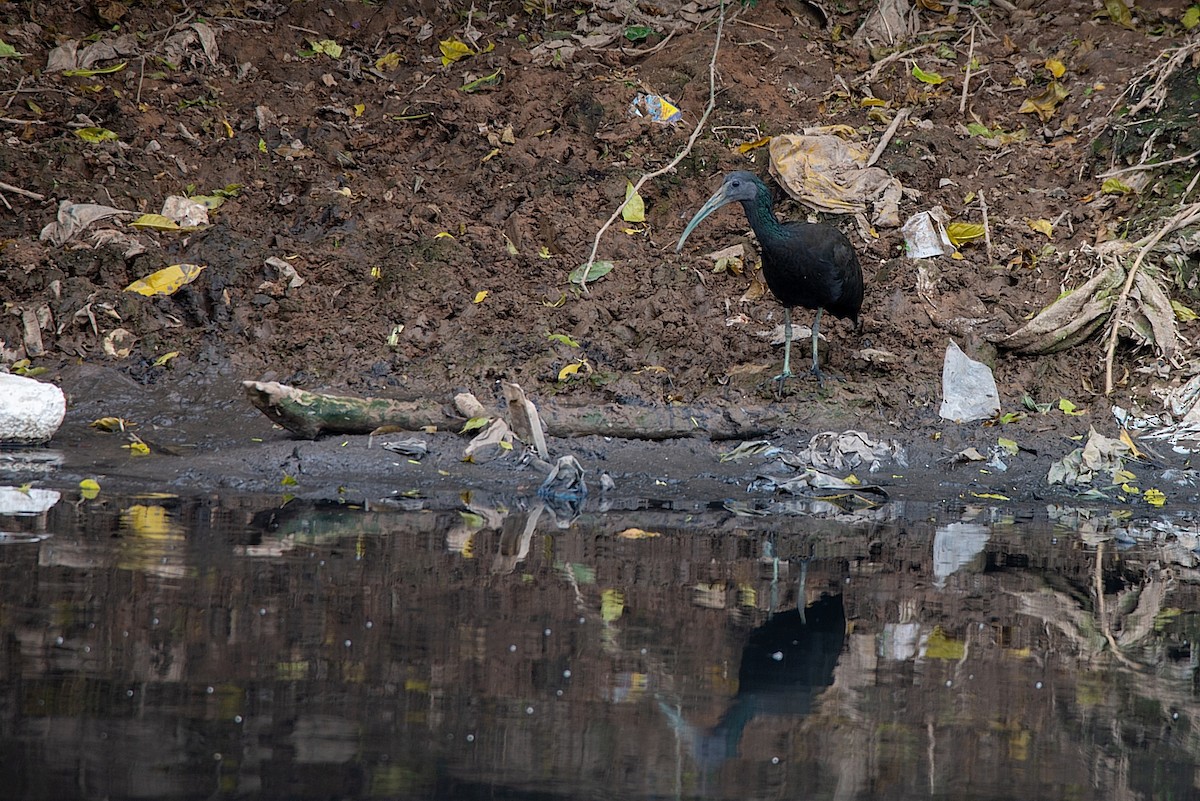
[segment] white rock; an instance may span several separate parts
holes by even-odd
[[[0,372],[0,442],[38,443],[50,440],[63,421],[66,409],[65,397],[60,387],[29,378]]]

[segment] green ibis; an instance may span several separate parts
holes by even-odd
[[[839,229],[823,223],[782,222],[775,216],[771,191],[758,177],[748,171],[735,171],[726,175],[722,185],[694,216],[683,231],[676,248],[680,252],[688,235],[709,215],[726,204],[739,201],[760,245],[762,270],[767,286],[784,307],[785,345],[783,372],[775,378],[781,383],[794,375],[790,368],[790,350],[792,337],[791,312],[795,305],[816,310],[812,331],[812,372],[821,384],[822,376],[818,363],[818,331],[822,313],[826,311],[839,318],[852,320],[857,326],[863,298],[863,280],[861,268],[851,242]]]

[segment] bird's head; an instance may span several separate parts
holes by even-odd
[[[676,247],[676,252],[680,252],[687,237],[706,217],[723,206],[733,202],[755,201],[763,184],[754,174],[746,171],[737,171],[727,174],[721,186],[694,216],[685,228]]]

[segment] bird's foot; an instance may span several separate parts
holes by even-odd
[[[790,378],[794,378],[795,375],[790,369],[785,371],[778,375],[774,376],[772,380],[782,385],[783,382]]]
[[[825,388],[824,379],[824,375],[818,366],[814,364],[810,369],[810,371],[816,378],[819,387],[823,389]]]

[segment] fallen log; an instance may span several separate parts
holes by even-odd
[[[275,382],[244,381],[243,385],[250,403],[279,425],[301,437],[315,439],[323,434],[365,434],[386,426],[407,430],[459,430],[467,420],[448,405],[429,400],[404,401],[384,398],[359,398],[310,392]],[[759,438],[785,425],[788,418],[784,414],[765,412],[752,416],[742,408],[665,406],[647,407],[609,404],[589,407],[551,407],[539,410],[548,435],[561,438],[597,435],[628,439],[660,440],[699,436],[717,440]]]

